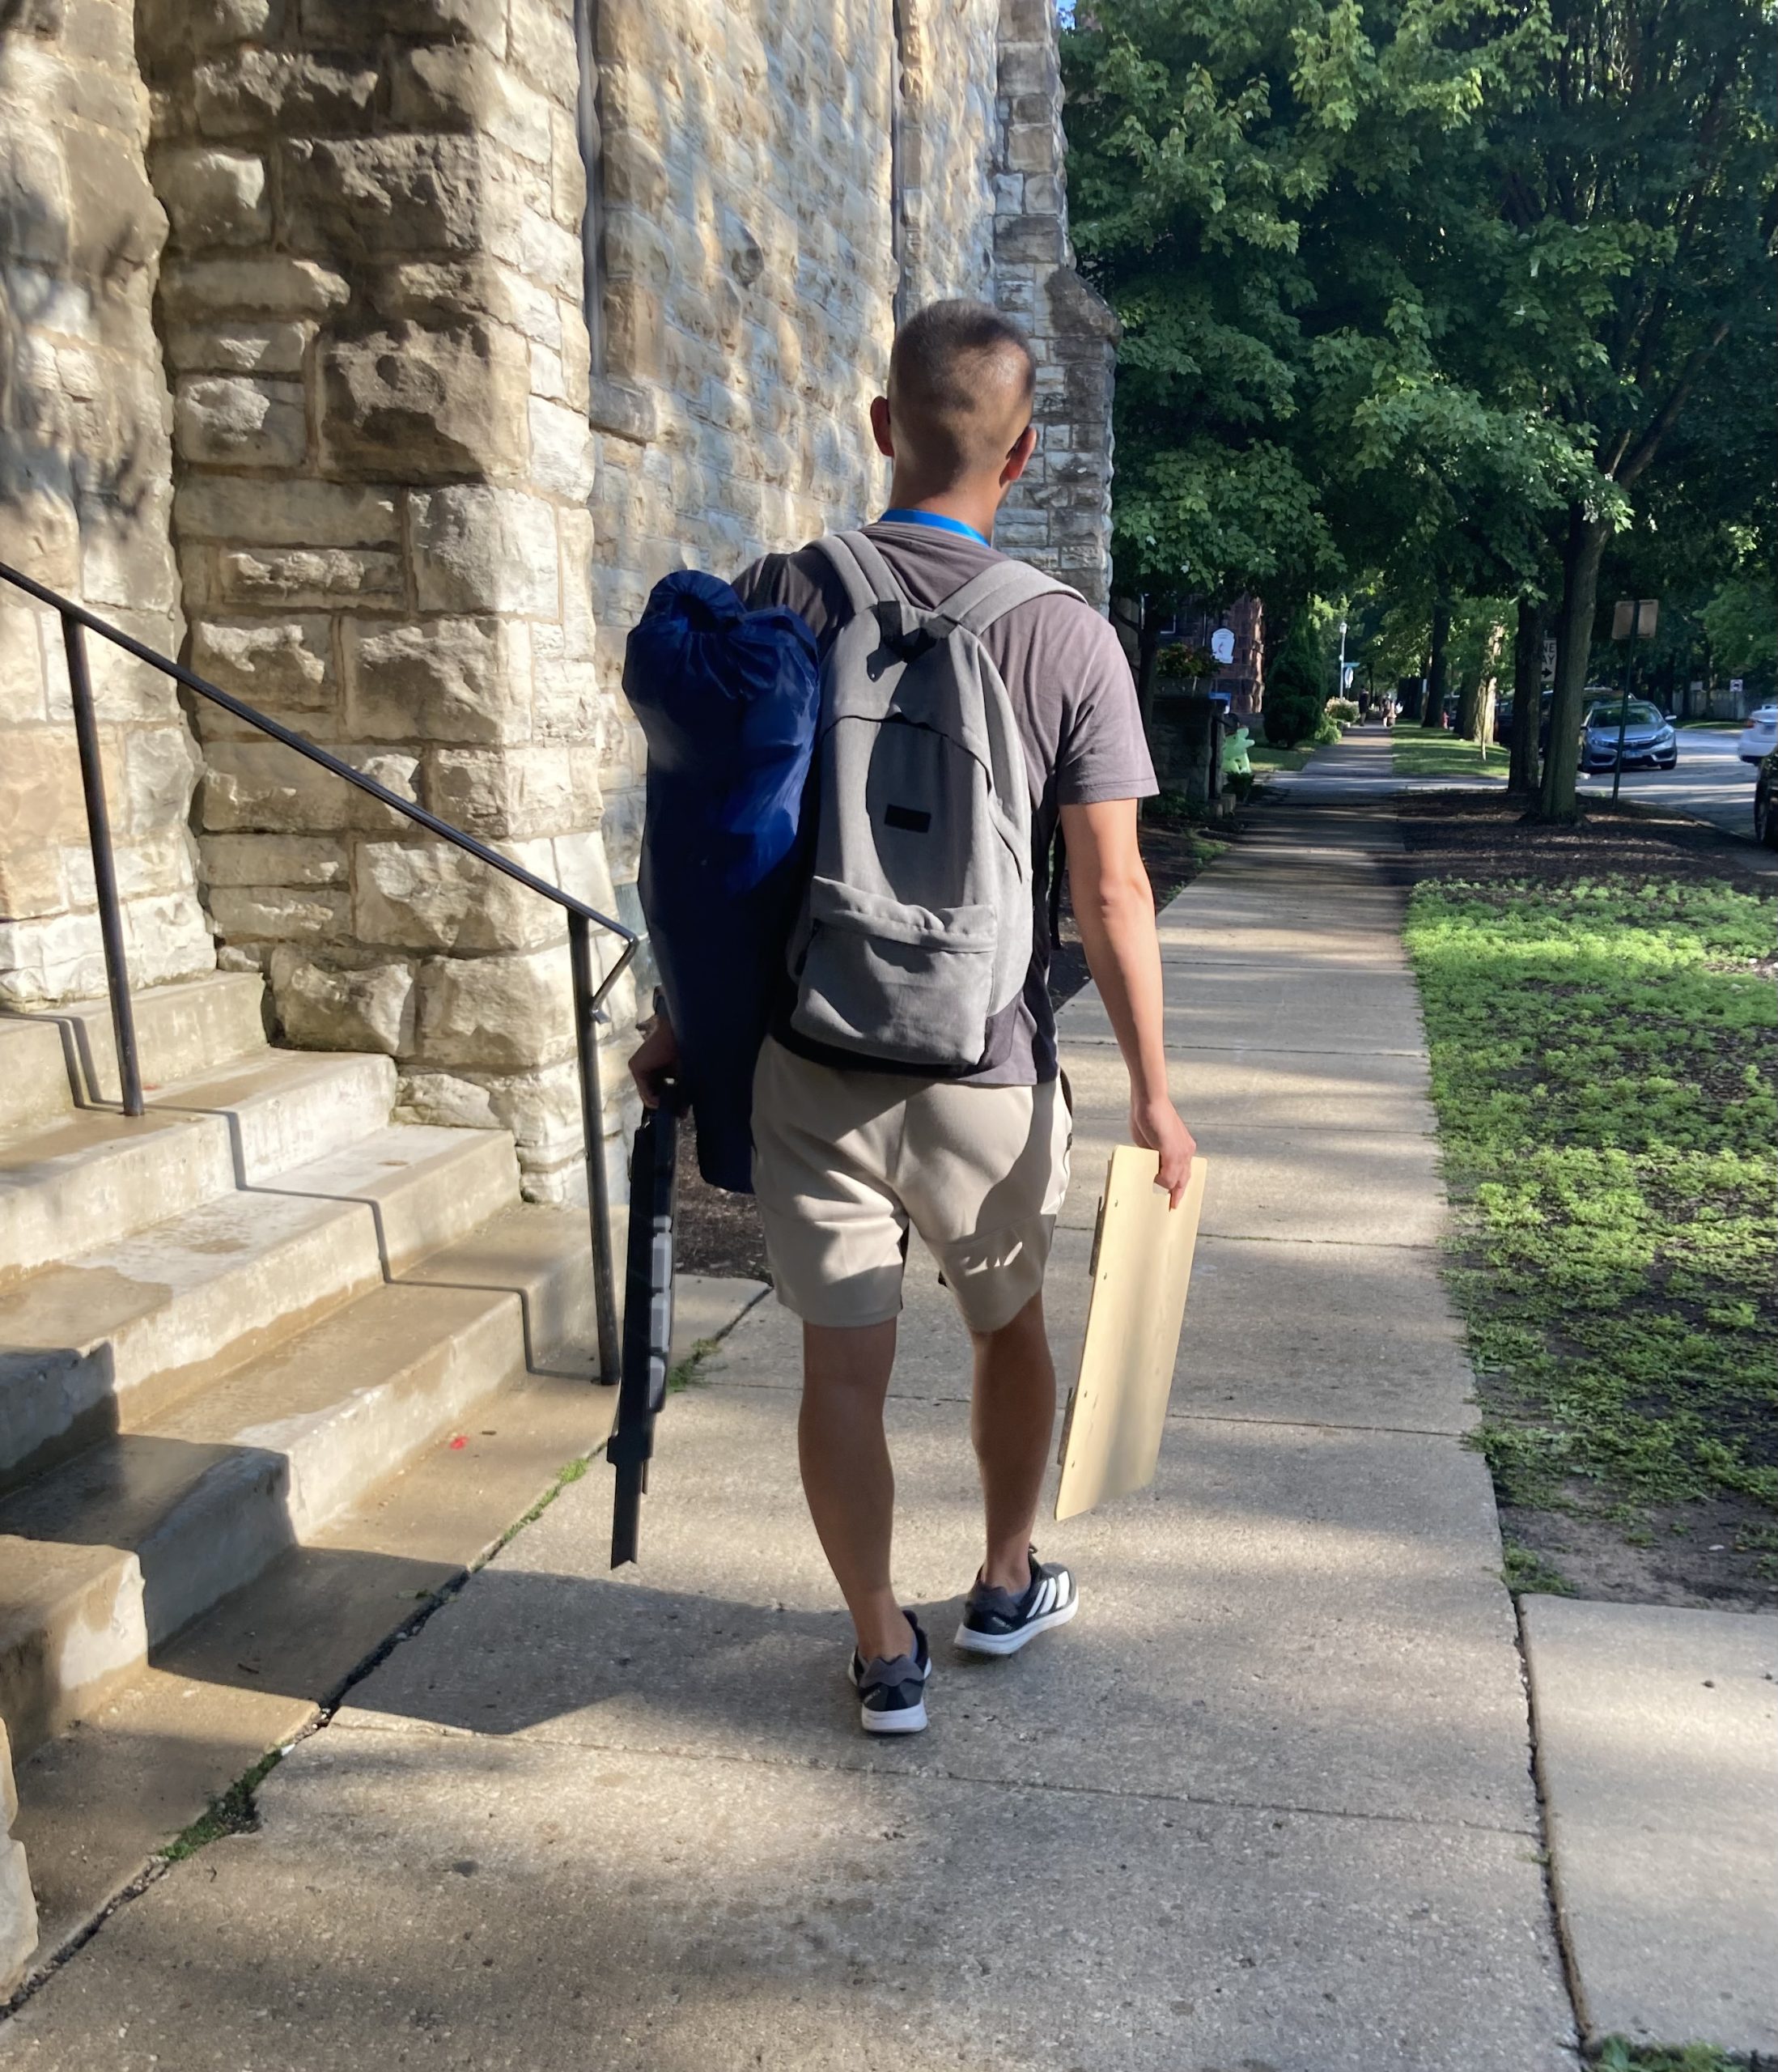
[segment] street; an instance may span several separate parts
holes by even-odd
[[[1683,728],[1679,732],[1679,762],[1674,771],[1627,768],[1623,774],[1621,796],[1674,807],[1697,815],[1742,839],[1751,839],[1754,766],[1740,762],[1734,753],[1740,731],[1719,731],[1701,728]],[[1582,777],[1579,789],[1588,796],[1610,795],[1612,772]]]

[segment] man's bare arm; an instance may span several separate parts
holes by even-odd
[[[1158,1153],[1157,1184],[1168,1190],[1172,1206],[1179,1205],[1196,1147],[1169,1095],[1164,1046],[1162,980],[1152,894],[1138,843],[1136,802],[1124,800],[1060,808],[1074,912],[1091,972],[1107,1011],[1131,1079],[1131,1128],[1135,1142]]]

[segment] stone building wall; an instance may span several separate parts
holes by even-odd
[[[548,0],[144,0],[142,38],[156,112],[151,170],[172,223],[159,311],[174,396],[175,533],[195,669],[537,872],[609,911],[613,897],[598,836],[600,708],[593,678],[588,342],[580,295],[583,175],[573,120],[577,55],[568,8]],[[558,911],[210,706],[196,714],[205,766],[197,812],[206,898],[223,965],[264,969],[281,1033],[298,1047],[381,1050],[400,1060],[406,1111],[422,1119],[501,1125],[515,1132],[529,1191],[551,1198],[576,1184],[580,1136],[565,935]]]
[[[181,632],[178,587],[169,541],[168,401],[151,311],[166,223],[144,173],[148,100],[136,66],[130,0],[10,0],[0,7],[0,557],[164,652],[176,651]],[[105,982],[59,621],[0,584],[0,1003],[26,1007],[103,993]],[[185,822],[197,762],[171,682],[97,638],[87,641],[133,977],[146,984],[214,969],[214,952],[195,894],[193,849]]]
[[[1063,103],[1053,0],[1000,0],[994,254],[994,299],[1028,330],[1038,361],[1038,419],[1042,430],[1039,452],[1003,510],[995,541],[1003,549],[1049,570],[1079,589],[1099,610],[1109,609],[1112,386],[1119,327],[1110,308],[1074,270],[1067,229]]]

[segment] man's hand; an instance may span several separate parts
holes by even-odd
[[[664,1013],[655,1016],[639,1048],[630,1057],[629,1068],[645,1106],[657,1109],[679,1076],[681,1061],[676,1033]]]
[[[1134,1142],[1159,1154],[1156,1184],[1169,1192],[1170,1208],[1178,1208],[1187,1185],[1197,1146],[1169,1098],[1132,1099],[1131,1127]]]

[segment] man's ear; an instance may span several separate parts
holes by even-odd
[[[1002,486],[1010,486],[1023,474],[1038,445],[1038,431],[1034,422],[1028,425],[1008,452],[1008,460],[999,478]]]
[[[889,401],[885,397],[877,397],[870,405],[870,420],[876,445],[881,454],[893,460],[894,456]]]

